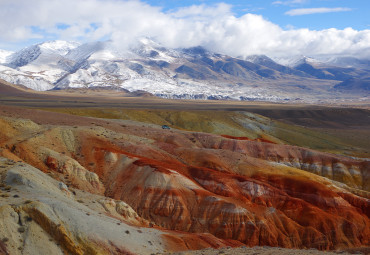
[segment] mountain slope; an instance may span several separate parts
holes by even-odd
[[[323,65],[305,58],[294,67],[290,67],[279,64],[265,56],[251,56],[244,60],[211,52],[201,47],[195,47],[187,49],[168,49],[147,38],[143,38],[130,48],[123,48],[110,41],[81,44],[58,41],[44,43],[28,47],[7,57],[6,62],[0,65],[0,78],[16,84],[21,84],[33,89],[39,90],[98,87],[121,88],[131,91],[141,90],[166,98],[190,98],[215,99],[289,101],[329,101],[338,98],[349,99],[357,99],[356,95],[335,90],[334,94],[332,88],[341,81],[353,78],[361,80],[369,76],[369,69],[364,68],[367,62],[363,60],[344,59],[340,61],[356,63],[352,68],[331,66],[327,64]],[[351,88],[356,92],[356,87]]]
[[[294,68],[310,75],[317,78],[322,79],[344,81],[350,79],[364,79],[370,75],[370,67],[367,60],[363,60],[352,58],[334,58],[326,59],[322,61],[310,58],[304,57],[298,61],[294,64]],[[356,91],[356,89],[353,90]]]
[[[57,62],[64,56],[73,49],[80,45],[77,43],[61,41],[50,41],[52,42],[47,42],[39,44],[34,45],[21,50],[21,51],[12,54],[7,61],[7,66],[14,68],[19,68],[27,65],[31,63],[35,65],[39,65],[48,64],[51,62]]]
[[[251,55],[253,56],[249,56],[245,59],[256,64],[258,64],[272,69],[278,71],[282,73],[295,75],[303,77],[311,77],[311,75],[305,73],[293,68],[291,68],[287,66],[281,65],[277,63],[271,59],[266,56],[262,55]]]
[[[14,53],[14,52],[3,50],[0,49],[0,64],[4,63],[6,62],[8,57]]]
[[[351,79],[346,80],[343,82],[334,86],[335,89],[347,91],[353,91],[353,90],[361,92],[366,92],[370,90],[370,79],[363,80],[355,79],[351,78]]]

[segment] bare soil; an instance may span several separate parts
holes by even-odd
[[[366,255],[370,254],[370,248],[361,248],[350,250],[342,250],[326,252],[324,251],[319,251],[315,249],[300,250],[296,249],[287,249],[275,247],[270,247],[265,246],[261,247],[245,247],[233,248],[211,249],[207,249],[195,251],[190,251],[174,253],[170,253],[173,255],[330,255],[345,254],[343,255],[350,254],[362,254]]]

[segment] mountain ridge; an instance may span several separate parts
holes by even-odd
[[[370,78],[370,68],[366,69],[368,61],[364,60],[345,58],[346,63],[357,63],[357,67],[343,67],[347,65],[333,64],[340,62],[340,58],[333,58],[324,63],[304,57],[293,66],[283,65],[264,55],[255,55],[242,59],[211,52],[201,46],[183,49],[169,49],[147,38],[141,38],[136,45],[130,48],[123,48],[110,41],[87,43],[83,44],[61,41],[46,42],[28,47],[7,56],[4,63],[0,64],[0,78],[15,84],[20,84],[33,89],[40,90],[75,88],[104,87],[121,88],[131,91],[142,90],[161,97],[172,98],[188,98],[283,101],[329,101],[337,98],[348,99],[357,99],[359,92],[367,92],[360,87],[356,86],[344,93],[334,86],[351,78],[359,80]]]

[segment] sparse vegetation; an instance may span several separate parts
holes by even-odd
[[[348,139],[348,133],[344,129],[339,132],[329,129],[315,129],[310,126],[305,127],[270,119],[256,115],[248,117],[241,111],[222,111],[158,110],[101,108],[49,108],[45,110],[71,114],[81,116],[115,119],[131,120],[141,122],[159,125],[169,125],[175,129],[203,132],[240,137],[271,139],[277,142],[311,148],[317,150],[341,154],[345,152],[355,156],[366,157],[370,157],[369,150],[370,140],[363,137],[370,137],[369,131],[362,130],[357,128],[356,135],[357,139]],[[277,108],[274,113],[268,113],[272,116],[275,115],[283,120],[288,119],[289,115],[280,116],[280,110]],[[322,110],[321,114],[323,119],[327,113],[329,119],[331,113]],[[269,128],[261,129],[261,120],[266,122],[265,125]],[[322,121],[313,119],[312,122],[323,123],[324,119]],[[256,107],[260,112],[263,107]],[[195,143],[194,138],[189,141]],[[120,125],[124,128],[128,125]],[[350,148],[356,146],[356,150]],[[135,132],[140,132],[136,128]]]

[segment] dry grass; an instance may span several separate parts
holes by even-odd
[[[340,128],[316,128],[300,126],[276,120],[269,119],[269,124],[263,123],[259,123],[257,119],[249,119],[240,111],[218,111],[162,110],[154,109],[150,110],[140,109],[104,108],[47,108],[42,110],[44,110],[75,115],[109,119],[115,119],[130,120],[159,125],[168,125],[176,129],[227,135],[242,137],[243,136],[248,137],[253,139],[261,137],[284,143],[332,153],[349,155],[361,157],[370,157],[370,143],[365,142],[370,138],[370,131],[366,129],[361,129],[360,132],[354,132],[350,126],[348,129]],[[247,124],[262,125],[269,126],[263,132],[247,128],[234,119],[243,119]]]

